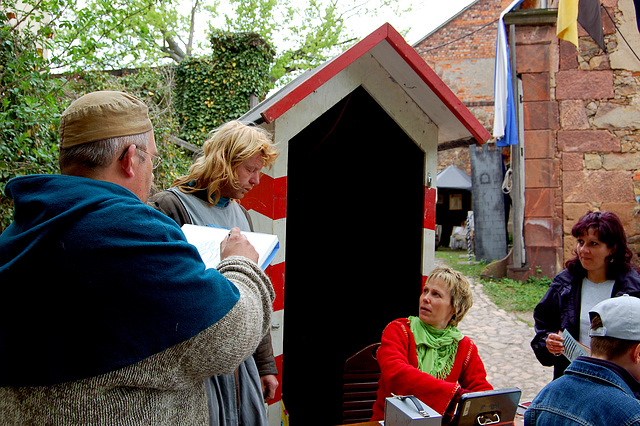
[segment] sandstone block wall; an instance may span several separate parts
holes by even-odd
[[[620,216],[636,253],[640,250],[638,216],[639,207],[636,198],[640,193],[638,174],[640,154],[638,141],[640,122],[637,73],[622,69],[612,69],[609,58],[581,28],[579,48],[555,37],[555,25],[517,26],[516,33],[517,72],[521,73],[523,84],[526,171],[525,188],[525,240],[532,269],[542,268],[544,274],[550,276],[562,269],[564,262],[574,255],[575,240],[571,235],[571,227],[586,211],[594,209],[611,210]],[[605,13],[603,20],[608,51],[615,51],[618,42],[613,24]],[[615,17],[616,10],[614,2],[609,0],[610,14]],[[552,252],[556,248],[555,260]]]

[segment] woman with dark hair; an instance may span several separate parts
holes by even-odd
[[[566,269],[557,274],[549,289],[534,310],[535,329],[536,333],[531,345],[538,360],[545,366],[554,366],[554,379],[562,376],[570,361],[561,355],[564,349],[562,333],[566,330],[573,337],[584,346],[589,347],[590,341],[588,334],[590,322],[589,310],[598,303],[606,299],[624,294],[640,297],[640,277],[636,267],[632,263],[633,254],[627,243],[627,238],[620,219],[613,212],[603,211],[585,213],[572,228],[572,234],[576,239],[575,257],[565,263]]]

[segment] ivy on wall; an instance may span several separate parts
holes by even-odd
[[[231,33],[219,31],[213,31],[211,36],[212,54],[208,57],[184,59],[177,67],[175,74],[176,83],[175,88],[174,106],[181,129],[180,138],[197,145],[202,145],[210,131],[227,121],[238,118],[249,110],[251,94],[261,98],[265,96],[269,88],[269,69],[274,57],[274,53],[269,45],[255,33]]]

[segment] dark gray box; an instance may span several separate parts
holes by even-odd
[[[426,416],[420,413],[414,401],[409,397],[387,397],[385,403],[385,426],[440,426],[442,421],[442,416],[426,404],[416,398],[415,400],[421,407]]]

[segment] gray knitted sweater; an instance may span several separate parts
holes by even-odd
[[[221,262],[217,269],[240,290],[240,298],[236,305],[219,321],[192,338],[130,366],[98,376],[52,386],[34,387],[0,387],[0,425],[46,424],[60,425],[208,425],[208,414],[204,383],[204,379],[215,374],[230,374],[245,359],[252,354],[269,327],[274,293],[269,279],[256,264],[242,257],[230,257]],[[46,348],[42,348],[43,357],[46,357]]]

